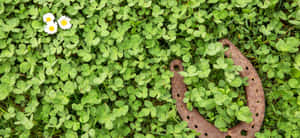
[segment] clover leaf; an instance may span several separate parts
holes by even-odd
[[[212,43],[208,44],[206,51],[207,54],[211,56],[214,56],[215,55],[223,49],[223,47],[221,43],[217,42],[218,43]]]
[[[281,39],[277,42],[275,48],[276,46],[277,50],[284,52],[294,53],[298,51],[299,50],[298,47],[300,44],[300,40],[294,37],[291,37],[287,38],[284,40]]]
[[[252,122],[253,118],[252,119],[252,114],[249,109],[248,107],[241,107],[237,113],[237,119],[241,121],[243,121],[247,123],[248,123]]]

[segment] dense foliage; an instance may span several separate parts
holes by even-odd
[[[266,98],[266,110],[264,123],[260,132],[255,135],[259,138],[268,137],[300,137],[300,55],[299,51],[300,39],[300,0],[294,0],[152,0],[4,0],[0,0],[0,137],[88,137],[148,137],[193,137],[199,134],[187,128],[187,124],[181,120],[176,111],[175,102],[172,98],[170,80],[173,74],[169,70],[169,62],[176,58],[182,59],[186,70],[182,74],[186,76],[185,81],[188,85],[189,91],[186,95],[185,101],[190,108],[195,107],[210,121],[223,131],[241,121],[251,122],[249,110],[245,105],[245,93],[242,87],[246,85],[247,78],[240,78],[237,73],[241,68],[233,65],[232,60],[224,58],[224,50],[217,41],[222,38],[229,38],[254,65],[262,80]],[[68,15],[71,19],[72,28],[68,30],[59,30],[56,34],[50,35],[44,32],[43,14],[50,12],[57,16]]]
[[[248,123],[252,122],[252,114],[246,104],[247,103],[244,89],[243,84],[248,85],[246,80],[249,78],[240,78],[239,73],[242,69],[242,67],[234,65],[234,64],[231,58],[225,58],[224,54],[224,50],[227,50],[227,48],[224,49],[221,43],[211,43],[207,45],[207,49],[198,50],[194,55],[202,55],[196,60],[194,65],[187,65],[186,70],[179,73],[185,77],[184,81],[188,86],[189,91],[185,95],[184,102],[187,103],[188,110],[192,110],[193,107],[197,107],[198,111],[203,115],[218,128],[222,131],[226,131],[230,128],[236,125],[240,121],[244,121]]]

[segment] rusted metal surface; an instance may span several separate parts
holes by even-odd
[[[183,80],[184,78],[177,72],[183,71],[184,69],[181,61],[177,59],[172,61],[170,65],[170,70],[174,72],[174,76],[172,79],[172,96],[176,101],[176,107],[180,116],[183,120],[188,122],[188,127],[197,131],[202,134],[198,137],[217,138],[223,138],[227,137],[236,138],[251,138],[255,137],[255,133],[259,131],[262,125],[263,119],[264,119],[265,105],[264,93],[261,81],[255,69],[247,58],[227,39],[224,39],[220,41],[224,46],[228,46],[230,48],[224,53],[228,58],[232,58],[235,64],[240,66],[244,69],[239,73],[243,77],[248,77],[248,84],[245,88],[247,99],[247,104],[252,114],[253,121],[250,123],[242,122],[230,129],[226,132],[222,132],[216,128],[213,124],[209,123],[204,117],[200,115],[196,108],[191,111],[188,110],[186,105],[183,101],[184,95],[187,90],[187,88]],[[247,133],[246,135],[242,135],[242,131]]]

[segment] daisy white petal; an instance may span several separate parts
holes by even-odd
[[[55,22],[51,22],[49,23],[45,26],[44,31],[49,34],[55,34],[57,31],[57,23]]]
[[[60,27],[61,28],[65,30],[66,29],[70,29],[72,26],[71,22],[70,24],[71,19],[70,18],[66,16],[63,16],[59,18],[58,23]]]
[[[51,13],[47,13],[43,15],[43,20],[45,23],[49,23],[54,21],[55,20],[55,16]]]

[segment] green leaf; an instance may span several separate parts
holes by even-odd
[[[16,117],[18,121],[15,122],[15,124],[18,124],[16,125],[21,124],[25,127],[25,129],[31,130],[29,129],[33,128],[34,124],[33,125],[32,118],[34,116],[31,116],[31,119],[29,119],[23,114],[25,113],[19,112],[18,112],[16,116]]]
[[[77,133],[71,130],[69,130],[65,133],[65,137],[67,137],[78,138],[78,137]]]
[[[101,75],[93,80],[94,84],[98,85],[103,83],[105,80],[107,76],[106,73],[102,73]]]
[[[20,71],[23,73],[25,73],[29,71],[31,67],[31,66],[28,62],[24,62],[20,64]]]
[[[276,47],[278,51],[287,52],[294,53],[298,51],[299,50],[298,47],[300,44],[300,43],[299,39],[298,39],[294,37],[288,37],[290,38],[286,38],[285,40],[280,39],[276,44],[275,47]]]
[[[230,85],[234,87],[240,87],[242,84],[242,79],[240,77],[236,77],[233,81],[230,82]]]
[[[5,100],[9,95],[13,88],[13,87],[10,86],[4,83],[3,83],[1,84],[0,85],[0,101]]]
[[[292,88],[300,88],[298,80],[294,79],[290,79],[288,82],[289,86]]]
[[[247,5],[253,1],[254,0],[233,0],[232,2],[236,7],[243,8],[247,6]]]
[[[96,91],[92,90],[94,91],[91,91],[85,96],[81,99],[81,103],[84,104],[88,103],[89,104],[99,104],[101,102],[101,98],[99,96]]]
[[[223,49],[223,47],[221,43],[217,42],[218,43],[212,43],[208,44],[206,51],[207,54],[211,56],[214,56],[215,55]]]
[[[241,107],[239,111],[237,113],[237,119],[241,121],[243,121],[247,123],[248,123],[252,122],[253,118],[252,119],[252,114],[249,109],[248,107]]]
[[[32,22],[32,25],[33,29],[41,29],[43,26],[40,21],[36,21],[36,20]]]
[[[76,83],[69,81],[67,81],[62,89],[63,89],[64,92],[69,94],[73,94],[77,86]]]
[[[217,94],[215,96],[215,101],[217,105],[223,105],[226,100],[229,100],[227,95]]]
[[[216,3],[220,0],[208,0],[208,3]]]
[[[215,121],[214,125],[218,128],[226,128],[226,124],[227,125],[225,121],[220,117],[218,117]]]

